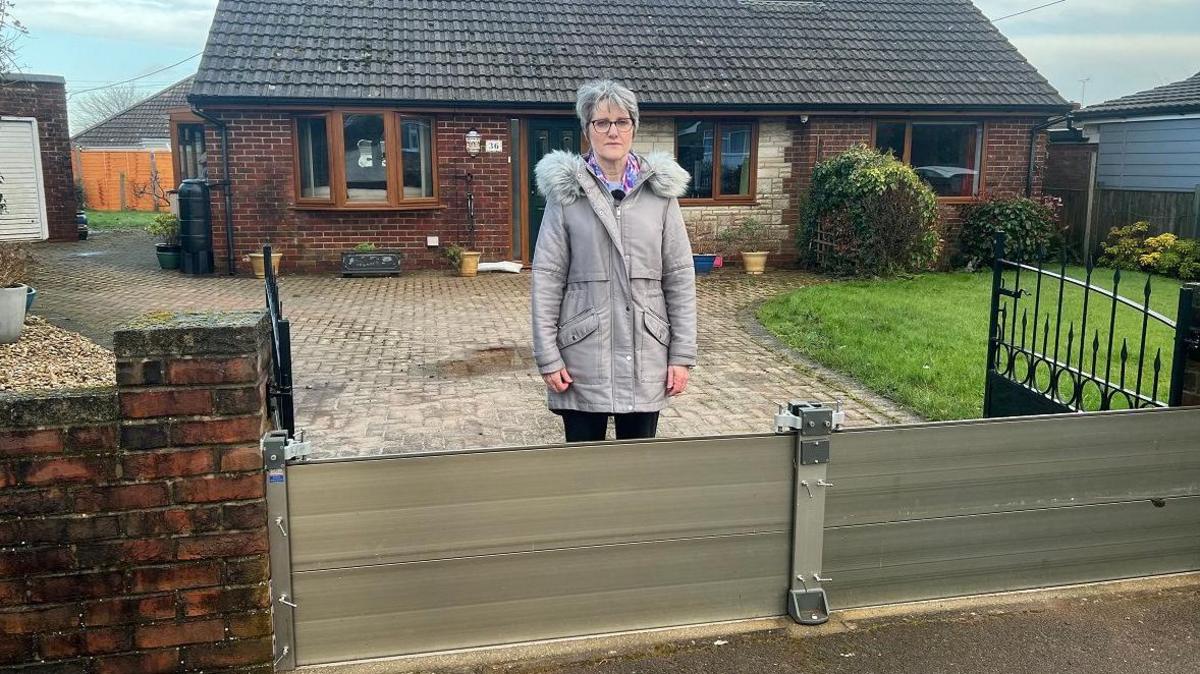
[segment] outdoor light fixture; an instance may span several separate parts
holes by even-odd
[[[469,156],[474,157],[478,155],[481,149],[481,135],[476,129],[472,128],[465,136],[466,142],[466,149]]]

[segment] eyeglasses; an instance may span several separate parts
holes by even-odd
[[[633,127],[633,120],[630,118],[622,118],[617,120],[599,119],[588,122],[596,132],[603,134],[607,134],[614,125],[620,133],[628,133]]]

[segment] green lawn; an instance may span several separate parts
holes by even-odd
[[[851,375],[872,389],[933,420],[978,418],[982,411],[991,273],[929,273],[909,279],[835,282],[806,288],[771,299],[757,313],[762,323],[791,346],[824,365]],[[1157,348],[1162,347],[1163,367],[1157,397],[1165,399],[1173,347],[1173,331],[1151,319],[1147,333],[1147,361],[1142,393],[1150,393],[1152,365]],[[1104,376],[1111,302],[1092,293],[1089,305],[1084,370],[1091,370],[1092,341],[1099,329],[1100,345],[1096,369]],[[1122,337],[1129,340],[1130,362],[1135,364],[1142,323],[1140,312],[1124,306],[1117,309],[1111,379],[1118,379]],[[1066,360],[1067,329],[1073,321],[1076,333],[1071,364],[1078,363],[1083,290],[1068,284],[1063,294],[1063,317],[1059,361]],[[1153,276],[1151,308],[1174,320],[1177,308],[1179,281]],[[1146,274],[1125,272],[1120,282],[1120,294],[1141,302]],[[1039,314],[1053,323],[1058,297],[1058,285],[1044,280]],[[1027,344],[1032,344],[1034,298],[1022,298],[1019,311],[1028,311]],[[1112,289],[1112,270],[1096,269],[1093,284]],[[1134,388],[1136,364],[1127,373],[1127,388]],[[1082,279],[1086,271],[1072,266],[1067,275]],[[1023,274],[1022,286],[1032,289],[1030,274]],[[1049,335],[1048,350],[1053,354],[1054,334]],[[1018,315],[1016,332],[1019,336],[1023,323]],[[1039,322],[1039,347],[1045,332]],[[1091,402],[1099,401],[1094,392],[1088,392]],[[1005,286],[1014,287],[1010,275]]]
[[[89,228],[97,230],[133,230],[142,229],[153,220],[157,213],[151,212],[129,211],[103,211],[87,210]]]

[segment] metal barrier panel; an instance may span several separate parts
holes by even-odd
[[[1003,419],[849,431],[835,436],[829,474],[836,488],[830,490],[826,511],[825,570],[834,580],[826,585],[833,607],[842,608],[1139,576],[1200,569],[1200,408],[1175,408],[1126,412]]]
[[[788,589],[794,438],[770,435],[454,453],[289,466],[288,479],[297,663],[307,664],[643,628],[782,614]]]

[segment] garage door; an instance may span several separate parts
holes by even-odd
[[[0,118],[0,192],[3,196],[5,208],[0,209],[0,240],[39,240],[48,238],[46,207],[36,120],[25,118],[6,118]]]

